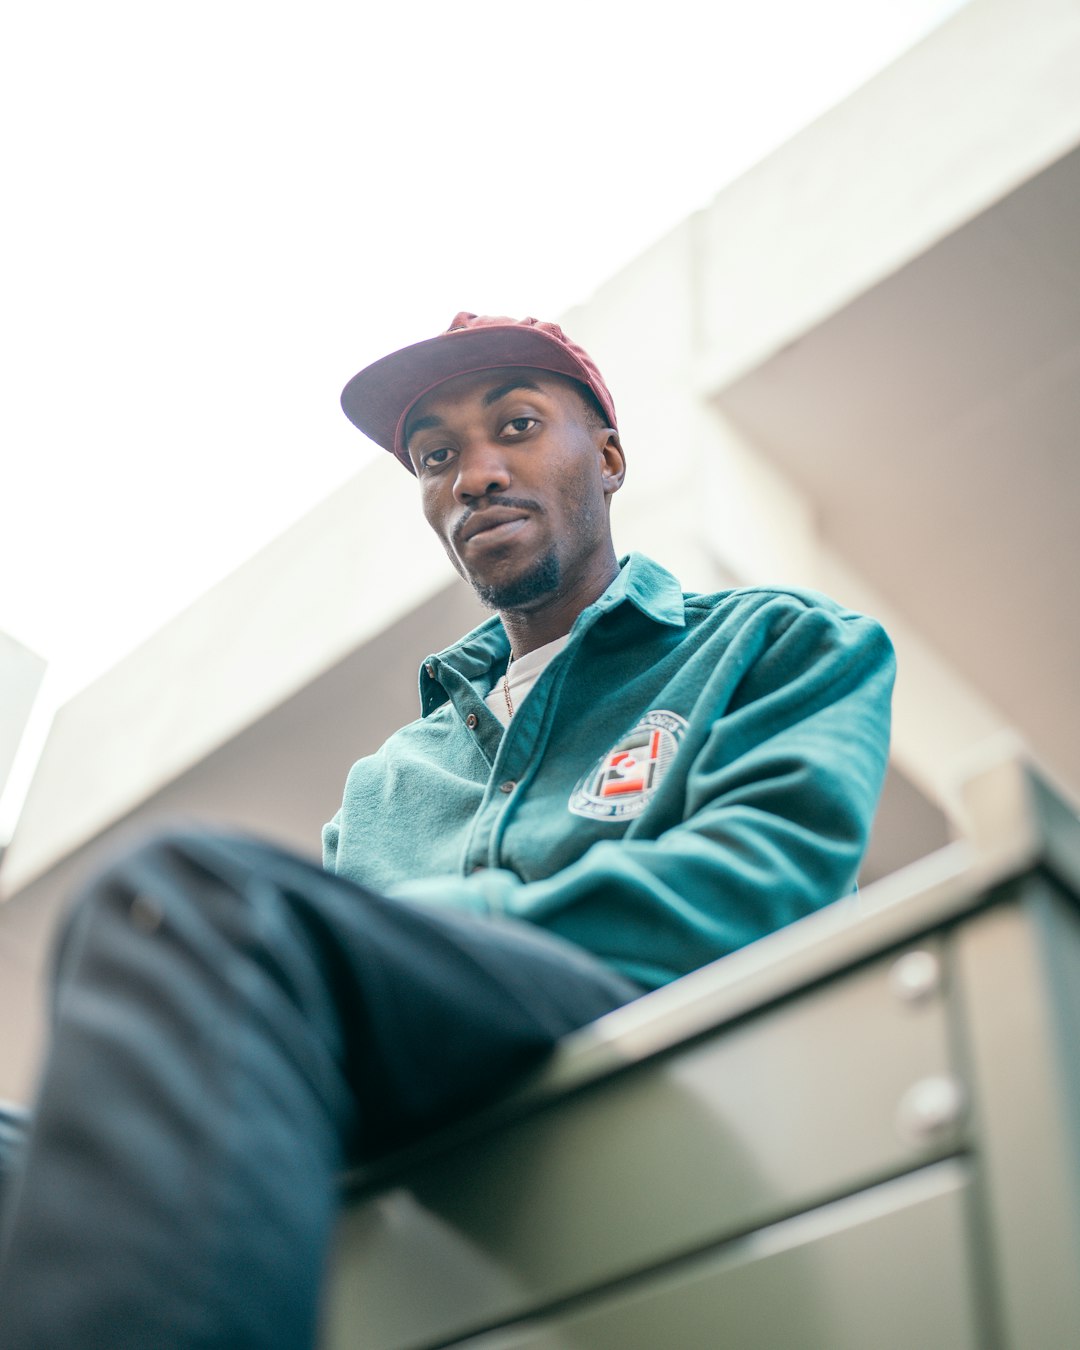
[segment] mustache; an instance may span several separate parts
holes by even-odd
[[[454,527],[452,537],[453,543],[457,546],[461,541],[461,535],[473,516],[492,507],[501,507],[539,513],[543,510],[536,500],[504,496],[492,496],[484,499],[484,505],[467,509]]]

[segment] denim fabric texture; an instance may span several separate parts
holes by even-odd
[[[148,1347],[299,1350],[315,1342],[323,1267],[342,1165],[402,1144],[484,1101],[545,1056],[562,1035],[636,996],[641,990],[568,943],[514,920],[484,920],[381,898],[288,853],[248,838],[188,832],[162,835],[116,863],[79,900],[63,935],[56,962],[52,1045],[26,1150],[7,1185],[0,1265],[0,1343],[8,1350],[144,1350]]]

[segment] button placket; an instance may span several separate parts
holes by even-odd
[[[517,790],[523,783],[527,784],[531,768],[545,749],[544,731],[550,724],[549,711],[553,702],[557,702],[570,663],[565,650],[557,658],[559,667],[554,679],[548,678],[548,671],[544,671],[508,726],[501,730],[501,738],[494,759],[484,803],[475,820],[464,858],[465,872],[469,873],[481,867],[498,867],[502,865],[499,854],[503,837],[522,799],[522,793]]]
[[[527,786],[531,770],[545,750],[545,728],[550,726],[549,712],[551,705],[557,699],[567,667],[563,661],[561,672],[554,681],[544,681],[545,671],[506,729],[492,771],[492,786],[484,811],[483,837],[485,842],[483,856],[491,866],[502,866],[500,855],[502,841],[522,800],[521,785]]]

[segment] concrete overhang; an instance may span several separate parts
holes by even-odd
[[[1075,705],[1076,670],[1080,669],[1080,530],[1080,151],[1073,150],[719,392],[718,406],[810,503],[820,536],[893,605],[950,664],[1021,729],[1042,760],[1080,791],[1080,724]]]

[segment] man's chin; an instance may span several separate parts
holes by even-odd
[[[516,576],[489,583],[470,577],[470,581],[480,601],[487,607],[497,611],[528,609],[559,590],[561,578],[560,564],[555,552],[551,550]]]

